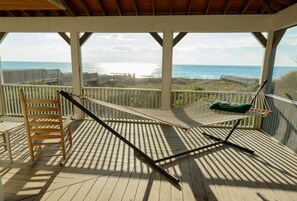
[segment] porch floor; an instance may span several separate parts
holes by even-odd
[[[290,201],[297,200],[297,155],[265,134],[257,130],[237,129],[231,141],[254,150],[255,154],[251,155],[227,146],[220,146],[210,149],[206,149],[184,157],[161,164],[169,172],[180,179],[180,189],[173,186],[161,175],[157,174],[146,165],[134,157],[133,150],[94,121],[86,121],[77,122],[74,126],[73,140],[74,144],[72,153],[64,167],[57,166],[61,158],[57,157],[47,158],[41,158],[33,168],[28,167],[29,156],[24,128],[12,133],[10,137],[12,142],[13,158],[13,163],[9,165],[7,154],[2,145],[0,149],[0,170],[4,192],[6,200],[101,200],[150,200],[154,201],[179,200],[222,200],[226,201],[255,200],[277,200]],[[202,132],[214,133],[218,136],[224,136],[229,130],[220,128],[195,128],[189,133],[166,126],[151,124],[111,123],[109,125],[150,156],[156,159],[193,148],[211,143],[212,141],[203,137]],[[23,121],[19,118],[1,117],[13,121]]]

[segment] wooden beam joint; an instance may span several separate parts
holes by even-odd
[[[66,33],[62,32],[58,32],[59,35],[64,39],[67,44],[71,45],[70,42],[70,38],[69,37]]]
[[[163,46],[163,40],[158,33],[154,32],[150,32],[150,35],[159,43],[162,48]]]
[[[81,47],[90,37],[93,33],[91,32],[86,32],[80,37],[79,42]]]
[[[186,32],[180,32],[173,40],[173,47],[188,33]]]
[[[286,28],[284,29],[278,30],[274,32],[273,39],[273,48],[276,48],[283,37],[287,29]]]
[[[253,35],[259,42],[265,49],[267,45],[267,40],[264,35],[260,32],[252,32]]]

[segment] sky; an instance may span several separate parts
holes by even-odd
[[[196,64],[219,65],[250,65],[261,66],[263,62],[264,49],[254,37],[249,33],[189,33],[174,47],[173,54],[173,64]],[[82,61],[85,63],[146,63],[161,64],[162,60],[162,47],[147,33],[94,33],[82,47]],[[0,45],[0,53],[2,61],[35,61],[70,62],[70,46],[56,33],[9,33]],[[297,27],[289,28],[278,47],[275,65],[280,66],[297,66],[296,62],[293,61],[292,57],[297,57]]]

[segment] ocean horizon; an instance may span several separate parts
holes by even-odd
[[[200,79],[219,79],[222,75],[226,75],[239,76],[249,78],[259,78],[261,73],[261,66],[237,65],[208,65],[186,64],[174,64],[172,71],[172,78],[187,78],[191,79],[195,78]],[[94,73],[98,73],[99,75],[110,74],[135,74],[135,77],[140,78],[150,78],[148,77],[156,78],[161,77],[161,66],[157,64],[139,63],[83,63],[83,72]],[[63,73],[71,73],[71,62],[41,62],[19,61],[2,61],[2,70],[14,70],[37,69],[59,69]],[[297,66],[278,66],[274,68],[273,79],[277,79],[291,71],[297,71]]]

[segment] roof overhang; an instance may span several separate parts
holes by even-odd
[[[297,24],[297,4],[296,4],[273,15],[185,15],[181,16],[177,15],[173,16],[119,16],[65,17],[10,17],[0,18],[0,22],[1,32],[69,32],[73,31],[82,32],[159,32],[167,31],[180,32],[265,32],[272,31],[292,26]]]

